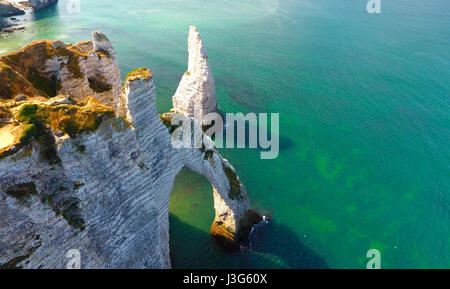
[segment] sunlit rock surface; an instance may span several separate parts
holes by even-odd
[[[152,73],[143,67],[129,73],[122,88],[115,53],[107,37],[99,32],[93,32],[93,40],[72,45],[50,40],[37,41],[17,52],[0,58],[0,136],[2,140],[0,154],[0,268],[65,268],[69,259],[66,255],[69,250],[76,249],[81,253],[81,268],[170,268],[169,247],[169,199],[176,176],[185,167],[206,176],[212,185],[216,216],[210,231],[217,244],[230,250],[237,250],[241,240],[259,217],[249,209],[247,194],[234,169],[216,150],[212,141],[201,132],[199,123],[186,113],[174,112],[159,115],[155,105],[156,96]],[[178,116],[197,127],[196,135],[205,141],[197,147],[177,149],[172,146],[170,133],[175,129],[170,120]]]
[[[196,27],[191,26],[189,31],[188,46],[189,57],[188,60],[188,69],[183,76],[176,92],[172,99],[173,99],[173,106],[175,111],[184,113],[189,115],[194,116],[195,109],[199,109],[203,117],[200,121],[204,121],[205,116],[209,113],[216,112],[217,110],[217,105],[215,85],[215,80],[209,62],[207,52],[199,33]]]

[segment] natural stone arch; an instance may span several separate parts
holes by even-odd
[[[45,133],[53,138],[55,143],[43,144],[37,141],[31,141],[23,146],[8,148],[7,154],[0,153],[0,220],[0,242],[3,246],[0,252],[0,265],[28,268],[66,268],[66,252],[72,249],[78,249],[83,256],[82,268],[170,268],[168,206],[175,178],[184,166],[205,176],[212,183],[216,215],[211,232],[218,244],[232,250],[239,249],[239,243],[259,216],[250,212],[245,189],[231,165],[213,148],[174,149],[171,144],[170,124],[158,115],[155,102],[156,95],[151,72],[146,69],[139,69],[128,74],[124,88],[118,88],[120,77],[113,51],[106,38],[95,32],[93,41],[71,45],[53,41],[39,41],[11,55],[15,59],[26,59],[29,54],[46,59],[40,67],[41,71],[59,71],[58,77],[61,82],[61,93],[65,95],[46,100],[34,98],[34,92],[40,92],[22,77],[15,78],[18,93],[25,95],[25,105],[39,102],[39,106],[58,109],[63,107],[85,111],[79,117],[87,117],[83,98],[90,95],[89,82],[90,73],[98,74],[108,81],[113,90],[94,95],[103,104],[112,108],[107,115],[96,114],[99,124],[87,131],[81,131],[72,137],[69,133],[51,123]],[[70,77],[60,65],[68,60],[66,54],[79,60],[81,78]],[[57,164],[41,160],[41,150],[51,148],[58,158]],[[63,57],[54,57],[48,60],[47,48],[54,52],[64,52]],[[7,71],[26,68],[19,65],[12,67],[6,65]],[[98,51],[88,52],[87,61],[80,55],[98,47]],[[37,54],[33,52],[36,47],[45,48]],[[18,111],[23,104],[15,102]],[[9,59],[6,55],[0,61]],[[120,97],[115,94],[118,89]],[[25,189],[26,197],[22,198]],[[193,120],[186,114],[187,119]]]
[[[147,145],[157,142],[159,146],[166,147],[165,158],[160,161],[160,165],[167,167],[158,177],[154,179],[155,187],[163,188],[164,192],[160,192],[161,202],[164,206],[165,215],[161,217],[161,228],[168,228],[168,209],[170,196],[176,177],[184,167],[206,177],[212,185],[212,189],[214,200],[215,218],[211,228],[211,234],[216,243],[225,249],[234,251],[239,249],[239,242],[245,236],[252,225],[259,220],[259,216],[250,210],[246,191],[234,169],[227,160],[223,159],[214,147],[212,140],[208,136],[203,136],[203,148],[176,148],[172,146],[169,130],[173,130],[171,122],[173,113],[158,115],[155,103],[156,95],[152,75],[147,69],[140,69],[130,74],[126,81],[123,98],[126,104],[128,112],[128,117],[132,122],[138,137],[138,142]],[[195,131],[202,133],[198,123],[191,116],[183,115],[185,121],[189,121],[198,128]],[[168,243],[168,229],[161,231],[162,243]],[[163,131],[158,139],[151,139],[154,134],[154,130]],[[147,132],[146,127],[152,127],[153,131],[148,135],[141,132]],[[142,107],[150,108],[146,114],[142,114]],[[142,148],[146,150],[151,148]]]

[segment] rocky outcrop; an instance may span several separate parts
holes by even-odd
[[[209,113],[217,112],[217,102],[216,97],[215,82],[211,67],[210,68],[207,52],[199,33],[196,27],[191,26],[189,31],[188,46],[189,57],[188,62],[188,69],[183,76],[176,92],[172,99],[173,99],[173,106],[175,111],[194,116],[194,111],[197,107],[201,112],[203,119],[198,121],[203,121],[205,116]]]
[[[24,48],[12,54],[0,57],[0,65],[12,73],[0,72],[3,81],[0,85],[0,97],[5,98],[12,98],[17,94],[23,94],[29,98],[38,97],[48,98],[61,94],[69,95],[79,100],[83,99],[87,96],[93,96],[107,106],[116,109],[119,102],[117,95],[121,93],[122,84],[120,78],[120,72],[115,52],[106,36],[98,32],[94,32],[92,41],[81,42],[74,45],[64,43],[60,41],[42,40],[33,42]]]
[[[36,10],[40,10],[48,7],[57,3],[59,1],[57,0],[30,0],[28,1],[31,7]]]
[[[5,1],[0,1],[0,17],[7,17],[9,16],[22,15],[26,13],[22,10],[16,7],[10,3]]]
[[[216,217],[210,230],[217,244],[230,250],[237,250],[241,241],[258,218],[249,208],[247,194],[233,167],[217,152],[211,139],[203,134],[197,121],[187,114],[173,111],[159,116],[155,105],[156,96],[152,73],[143,67],[129,73],[122,90],[118,94],[115,87],[120,72],[116,69],[115,52],[104,34],[95,31],[92,41],[71,45],[56,41],[41,41],[33,43],[20,51],[0,59],[0,76],[9,83],[0,88],[0,138],[6,140],[0,147],[0,268],[65,268],[68,261],[66,254],[73,249],[80,251],[82,268],[170,268],[169,247],[169,199],[176,176],[184,168],[188,168],[207,177],[212,184]],[[171,134],[180,127],[170,120],[181,118],[183,123],[195,126],[194,138],[201,141],[200,146],[189,148],[175,148]],[[111,85],[110,98],[88,87],[90,75],[102,79]],[[58,83],[56,96],[49,95],[38,84],[53,82]],[[120,102],[125,115],[119,113]],[[81,86],[78,92],[74,83]]]

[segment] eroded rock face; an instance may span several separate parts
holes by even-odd
[[[59,1],[57,0],[30,0],[28,1],[30,5],[31,7],[32,5],[33,9],[38,10],[46,8],[52,5],[57,3]]]
[[[217,110],[217,103],[215,85],[215,80],[209,62],[207,52],[199,33],[196,27],[191,26],[189,31],[188,46],[189,57],[188,62],[188,70],[183,76],[178,88],[173,98],[173,106],[175,111],[181,112],[194,117],[194,111],[196,107],[200,108],[203,119],[198,121],[203,121],[205,116],[209,113],[216,112]]]
[[[93,96],[106,105],[114,109],[118,106],[119,101],[117,96],[121,93],[122,84],[120,78],[120,72],[115,52],[106,36],[99,32],[94,32],[92,41],[81,42],[74,45],[64,43],[60,41],[43,40],[35,41],[24,48],[14,53],[0,57],[0,76],[3,80],[0,84],[0,99],[10,99],[19,93],[31,98],[40,96],[45,98],[52,97],[61,94],[65,94],[80,100],[88,96]]]
[[[192,122],[204,145],[199,148],[176,148],[172,146],[170,132],[174,131],[170,121],[177,113],[158,114],[155,102],[156,96],[152,73],[146,69],[137,69],[128,75],[122,92],[111,89],[111,100],[97,93],[100,103],[93,97],[81,100],[95,91],[87,89],[88,76],[104,77],[113,86],[120,75],[115,66],[115,54],[109,41],[101,33],[95,32],[92,42],[83,42],[72,46],[53,41],[44,41],[46,49],[36,48],[36,42],[18,53],[23,56],[33,53],[38,59],[45,59],[43,67],[39,72],[48,77],[54,76],[62,82],[59,92],[68,92],[69,96],[63,95],[51,98],[40,91],[26,78],[19,79],[19,84],[8,78],[14,89],[21,90],[26,99],[19,101],[10,97],[1,97],[0,102],[2,117],[0,127],[14,126],[17,131],[8,147],[0,152],[0,268],[65,268],[69,260],[66,255],[69,250],[76,249],[81,253],[81,268],[170,268],[169,247],[169,199],[176,176],[185,167],[202,174],[212,183],[216,216],[210,232],[218,244],[236,251],[241,237],[255,221],[249,209],[247,194],[234,169],[216,150],[212,141],[201,132],[199,123],[187,114],[178,114],[187,122]],[[32,62],[23,61],[20,66],[11,64],[11,56],[6,56],[3,63],[3,76],[18,76],[30,69]],[[61,64],[70,61],[71,57],[77,58],[82,76],[74,79],[69,69],[65,71]],[[54,49],[64,55],[37,56],[39,52],[54,52]],[[118,112],[121,97],[124,114]],[[80,91],[75,90],[74,81],[80,85]],[[22,59],[17,54],[13,54],[12,59]]]

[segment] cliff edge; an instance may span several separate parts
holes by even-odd
[[[212,141],[199,130],[204,144],[201,148],[173,148],[170,136],[174,129],[171,121],[176,115],[195,126],[201,125],[187,113],[175,110],[164,114],[157,113],[155,86],[151,71],[143,67],[130,72],[122,85],[115,51],[107,37],[99,32],[94,32],[92,40],[71,45],[60,41],[44,40],[36,41],[16,52],[0,58],[0,268],[65,268],[68,260],[66,254],[74,249],[81,253],[81,268],[170,268],[169,245],[169,199],[176,176],[185,167],[205,176],[211,182],[216,214],[211,230],[212,239],[221,247],[232,251],[239,250],[239,243],[248,233],[252,225],[259,220],[259,216],[250,210],[246,190],[231,164],[218,153]],[[195,59],[205,65],[203,56]],[[192,97],[191,90],[185,99]]]

